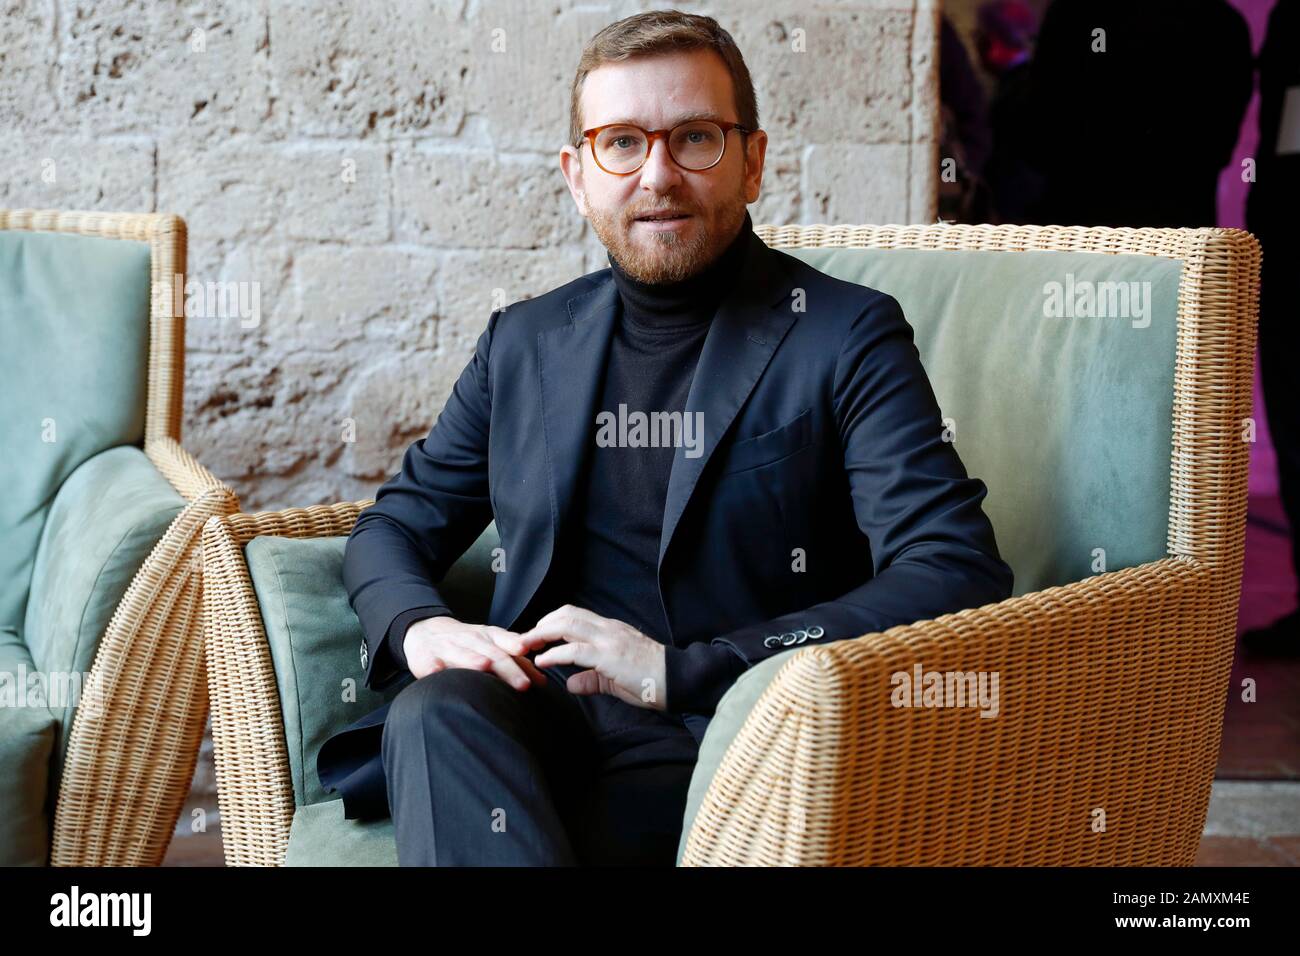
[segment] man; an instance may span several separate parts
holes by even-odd
[[[1290,528],[1293,578],[1300,592],[1300,412],[1291,365],[1299,338],[1295,317],[1300,303],[1300,281],[1294,264],[1300,259],[1300,242],[1293,233],[1294,213],[1300,210],[1300,0],[1280,0],[1271,12],[1259,61],[1260,83],[1259,136],[1256,173],[1247,201],[1247,225],[1260,241],[1263,255],[1258,336],[1260,375],[1269,430],[1276,453],[1280,497]],[[1294,609],[1265,626],[1242,633],[1242,645],[1252,655],[1291,657],[1300,656],[1300,609]]]
[[[1054,0],[1044,15],[1030,72],[1026,120],[1034,130],[1019,143],[1044,176],[1044,192],[1034,220],[1044,224],[1149,227],[1215,227],[1218,176],[1230,161],[1252,90],[1252,59],[1249,31],[1244,17],[1225,0]]]
[[[1038,215],[1036,208],[1043,190],[1043,176],[1028,160],[1038,129],[1038,118],[1032,114],[1031,93],[1031,60],[1038,27],[1036,13],[1025,0],[989,0],[979,7],[976,38],[981,66],[996,84],[989,110],[993,144],[985,175],[991,193],[994,216],[990,221],[1001,223],[1020,223],[1036,221]]]
[[[348,538],[343,575],[366,636],[362,663],[372,688],[408,680],[391,702],[325,743],[317,767],[323,785],[342,791],[347,817],[392,814],[400,864],[673,864],[697,748],[719,699],[743,670],[796,644],[826,643],[1006,598],[1012,582],[980,505],[987,489],[967,474],[950,443],[901,309],[888,295],[827,276],[759,241],[745,207],[759,195],[765,149],[749,73],[729,34],[708,17],[655,11],[621,20],[598,33],[582,56],[571,99],[571,135],[559,162],[574,201],[609,252],[610,267],[494,313],[428,438],[414,443]],[[448,568],[494,518],[504,549],[487,626],[458,622],[436,586]]]

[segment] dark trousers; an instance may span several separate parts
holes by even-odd
[[[412,682],[393,699],[382,735],[383,762],[400,866],[605,865],[674,866],[689,785],[698,752],[697,743],[678,717],[629,705],[609,695],[574,695],[565,688],[565,677],[582,669],[567,665],[542,669],[549,681],[520,692],[492,673],[458,668],[440,671]]]

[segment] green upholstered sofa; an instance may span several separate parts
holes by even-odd
[[[185,226],[176,216],[17,210],[0,214],[0,512],[0,865],[157,863],[161,860],[192,776],[206,712],[198,608],[197,543],[204,519],[238,509],[235,498],[180,447],[184,319],[158,290],[185,273]]]
[[[720,702],[693,775],[678,864],[1190,864],[1197,850],[1215,765],[1233,644],[1243,544],[1248,446],[1241,439],[1250,407],[1260,248],[1241,231],[939,226],[758,226],[759,236],[831,274],[887,291],[901,302],[958,450],[970,472],[989,486],[986,508],[1017,583],[1008,601],[826,645],[795,647],[745,672]],[[344,538],[365,502],[210,520],[204,532],[205,612],[222,835],[229,864],[395,864],[391,821],[351,822],[315,777],[315,757],[323,740],[383,699],[363,686],[356,651],[362,633],[340,581]],[[999,674],[1001,700],[994,720],[965,707],[897,707],[894,674]],[[474,621],[490,592],[491,526],[447,576],[460,617]]]

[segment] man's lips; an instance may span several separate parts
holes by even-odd
[[[690,214],[681,212],[666,212],[664,213],[652,213],[637,217],[636,221],[675,220],[676,219],[689,218]]]

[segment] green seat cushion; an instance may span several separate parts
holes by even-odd
[[[85,682],[108,624],[136,573],[186,503],[142,451],[134,446],[120,446],[95,454],[72,472],[59,488],[48,513],[38,545],[22,636],[36,665],[67,689],[90,688]],[[59,778],[78,695],[61,693],[62,705],[52,699],[51,708],[60,719],[60,731],[55,752],[55,781]]]
[[[341,575],[346,536],[304,539],[260,535],[249,542],[244,552],[259,605],[275,671],[296,806],[336,801],[338,796],[325,793],[315,772],[317,755],[324,741],[401,691],[391,686],[380,693],[365,687],[359,652],[363,637],[360,623],[350,605]],[[498,545],[495,526],[491,525],[449,571],[440,588],[461,620],[484,621],[492,592],[491,549]]]
[[[143,438],[149,333],[150,249],[147,243],[70,235],[0,230],[0,398],[0,489],[0,541],[0,624],[21,632],[37,548],[51,502],[67,477],[87,459],[113,446],[141,444]]]
[[[956,251],[791,248],[786,251],[830,275],[887,292],[900,302],[944,416],[956,426],[954,443],[969,473],[988,485],[984,507],[994,527],[1001,555],[1013,569],[1016,595],[1078,580],[1093,574],[1099,548],[1110,571],[1166,557],[1172,442],[1172,411],[1180,260],[1150,256],[1060,252]],[[1051,285],[1075,299],[1101,282],[1135,283],[1149,311],[1140,317],[1130,303],[1129,315],[1057,317],[1045,315]]]
[[[285,866],[397,866],[398,862],[392,818],[372,820],[352,820],[343,818],[343,800],[335,798],[324,802],[296,807],[286,850]]]
[[[27,648],[13,627],[0,627],[0,866],[43,866],[48,862],[50,831],[48,798],[50,793],[49,766],[58,726],[57,718],[37,697],[30,694],[28,677],[35,669]]]

